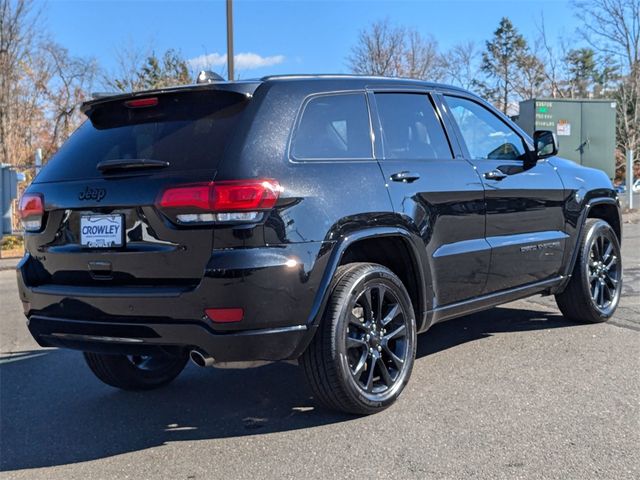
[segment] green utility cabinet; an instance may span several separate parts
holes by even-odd
[[[615,175],[615,147],[616,103],[612,100],[540,99],[531,99],[520,103],[520,110],[516,123],[531,136],[535,130],[552,130],[556,135],[559,147],[559,156],[569,159],[586,166],[601,169],[612,179]]]

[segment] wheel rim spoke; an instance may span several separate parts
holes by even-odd
[[[592,297],[595,301],[598,297],[600,288],[600,284],[599,280],[596,280],[594,287],[592,291]]]
[[[604,248],[604,240],[602,236],[599,236],[597,240],[598,244],[598,253],[599,259],[602,259]]]
[[[379,369],[382,380],[385,384],[388,387],[392,386],[394,382],[390,374],[386,365],[380,356],[377,359],[378,370]]]
[[[388,345],[383,346],[383,351],[390,357],[394,364],[397,370],[401,369],[404,363],[404,360],[399,357],[390,349]]]
[[[376,290],[377,294],[377,298],[375,314],[375,321],[382,321],[382,316],[383,306],[386,288],[380,285]]]
[[[362,305],[364,310],[364,316],[365,320],[370,321],[372,320],[372,316],[373,308],[371,291],[372,290],[368,289],[364,291],[364,297],[363,301],[364,305]]]
[[[395,338],[405,336],[405,333],[406,329],[405,325],[401,325],[396,329],[383,337],[386,342]]]
[[[385,317],[381,320],[382,326],[386,326],[394,320],[401,312],[400,306],[396,302],[392,307]]]
[[[347,340],[347,349],[360,348],[366,348],[367,344],[366,343],[363,339],[359,338],[352,337],[348,337]]]
[[[368,373],[366,386],[365,387],[367,392],[371,392],[373,389],[373,384],[375,368],[375,363],[376,363],[373,358],[374,357],[370,357],[370,369]]]
[[[368,357],[368,351],[364,350],[361,355],[359,360],[354,370],[353,371],[354,379],[359,380],[363,372],[364,372]]]
[[[605,267],[607,270],[608,271],[613,267],[617,265],[617,258],[614,254],[613,256],[611,256],[608,262],[605,262]]]

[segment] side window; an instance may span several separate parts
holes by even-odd
[[[523,159],[526,151],[523,141],[520,136],[492,112],[477,103],[460,97],[446,96],[447,103],[459,127],[472,159],[489,159],[508,160]]]
[[[372,159],[372,150],[369,117],[365,94],[334,94],[312,98],[305,106],[297,130],[294,135],[291,149],[293,157],[297,159]]]
[[[452,159],[452,153],[441,123],[428,96],[420,93],[376,93],[375,98],[382,128],[384,152],[384,157],[391,159]]]

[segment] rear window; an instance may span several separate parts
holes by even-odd
[[[306,103],[292,143],[291,153],[295,159],[372,159],[372,150],[368,109],[365,94],[354,94],[336,94],[314,97]]]
[[[37,182],[45,182],[96,178],[104,175],[95,166],[104,160],[150,159],[169,162],[169,166],[160,171],[215,170],[231,137],[248,100],[241,93],[219,92],[186,92],[170,95],[158,95],[158,105],[144,108],[127,108],[124,100],[105,103],[87,112],[89,118],[69,139],[50,160],[37,177]],[[111,177],[122,172],[104,174]]]
[[[378,93],[375,97],[383,132],[383,147],[385,159],[421,160],[434,159],[452,159],[452,153],[441,123],[428,96],[421,93]]]

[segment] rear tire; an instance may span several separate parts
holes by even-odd
[[[368,263],[352,263],[340,267],[335,275],[331,294],[321,323],[311,343],[301,358],[301,363],[311,389],[317,401],[327,408],[354,414],[374,414],[390,406],[399,396],[409,379],[413,365],[416,351],[416,322],[410,298],[403,284],[396,275],[384,266]]]
[[[585,223],[582,237],[577,247],[578,253],[571,279],[563,292],[555,296],[557,304],[565,318],[576,322],[589,323],[598,323],[607,321],[614,313],[619,302],[622,285],[622,264],[620,244],[614,231],[606,221],[600,219],[590,218]]]
[[[169,383],[177,377],[183,370],[188,360],[187,352],[174,355],[161,353],[147,356],[115,355],[84,352],[84,357],[87,364],[96,377],[106,384],[124,390],[148,390],[160,387]]]

